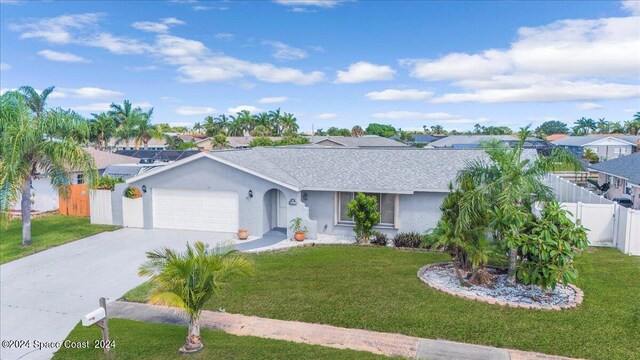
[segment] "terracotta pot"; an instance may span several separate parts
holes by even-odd
[[[247,239],[249,235],[248,233],[248,229],[247,229],[242,228],[238,230],[237,235],[239,240],[245,240]]]
[[[296,232],[294,236],[295,240],[297,241],[301,241],[305,240],[306,235],[305,232]]]

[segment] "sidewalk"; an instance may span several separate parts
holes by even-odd
[[[202,328],[220,330],[234,335],[245,336],[252,336],[345,349],[352,349],[390,356],[400,356],[412,359],[447,360],[451,359],[464,360],[560,360],[568,358],[515,350],[474,345],[442,340],[425,339],[398,334],[336,327],[328,325],[279,320],[208,311],[203,311],[201,319]],[[160,323],[186,325],[186,321],[179,310],[152,305],[117,301],[109,304],[109,317]]]

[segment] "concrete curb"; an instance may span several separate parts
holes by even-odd
[[[440,263],[432,263],[424,266],[418,271],[417,275],[421,281],[431,288],[447,294],[468,300],[487,303],[492,305],[496,305],[517,308],[537,310],[552,310],[557,311],[562,310],[566,310],[575,308],[582,303],[584,296],[583,291],[579,288],[570,283],[568,286],[575,291],[575,301],[567,304],[548,306],[533,304],[519,302],[503,301],[490,297],[466,294],[463,294],[431,282],[423,275],[431,268],[439,265],[450,264],[450,262],[442,262]]]

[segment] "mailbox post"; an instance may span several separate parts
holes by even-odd
[[[82,322],[83,326],[90,326],[94,324],[102,329],[102,346],[105,353],[109,353],[110,349],[109,333],[107,321],[107,313],[106,300],[104,297],[99,299],[100,307],[88,314],[83,317]]]

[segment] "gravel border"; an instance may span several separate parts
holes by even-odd
[[[510,301],[502,301],[492,297],[460,293],[452,289],[434,283],[428,280],[425,274],[430,268],[438,266],[452,264],[449,262],[443,263],[434,263],[424,266],[418,271],[417,276],[428,286],[434,289],[445,293],[451,295],[468,300],[482,302],[494,305],[507,306],[507,307],[528,309],[543,310],[555,310],[555,311],[575,308],[582,303],[584,296],[583,290],[571,284],[567,286],[575,291],[575,299],[573,302],[559,305],[542,305]]]

